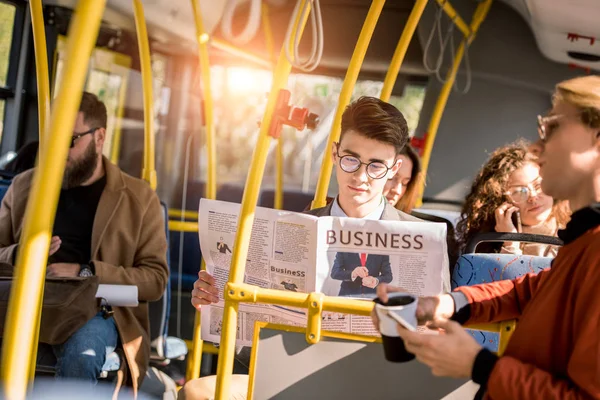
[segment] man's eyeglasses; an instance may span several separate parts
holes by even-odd
[[[70,148],[73,148],[75,145],[76,140],[77,140],[82,137],[89,134],[93,134],[98,128],[93,128],[85,132],[79,133],[75,133],[72,137],[71,141]]]
[[[531,183],[525,186],[514,186],[509,189],[505,194],[513,203],[518,204],[522,204],[528,201],[529,197],[534,197],[542,193],[541,186],[541,178],[539,178]]]
[[[550,138],[553,133],[559,126],[559,120],[568,117],[575,117],[585,119],[581,116],[587,115],[592,110],[588,109],[583,109],[573,115],[557,114],[546,116],[537,115],[538,133],[542,141],[546,141]]]
[[[341,169],[345,172],[349,173],[353,173],[359,170],[362,165],[366,165],[366,171],[368,176],[373,179],[380,179],[386,176],[388,172],[391,168],[384,163],[383,162],[375,161],[368,163],[364,163],[358,158],[354,156],[350,155],[345,155],[341,156],[339,153],[339,144],[338,142],[336,150],[337,157],[339,158],[339,164]]]
[[[563,115],[552,115],[543,117],[540,115],[537,116],[538,132],[539,136],[542,141],[546,141],[550,137],[554,130],[558,126],[557,121]]]

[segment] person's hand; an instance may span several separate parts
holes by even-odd
[[[49,256],[51,256],[56,253],[59,249],[62,242],[61,241],[60,237],[56,236],[53,236],[51,239],[49,250]]]
[[[398,325],[398,333],[403,340],[407,351],[414,354],[419,361],[430,367],[434,376],[441,376],[457,378],[470,378],[475,360],[482,348],[468,332],[458,323],[445,319],[435,321],[434,327],[445,330],[438,335],[422,334],[418,332],[412,332]]]
[[[422,297],[418,299],[416,314],[419,325],[427,325],[436,319],[440,319],[442,318],[449,319],[454,313],[454,301],[450,295],[446,294],[436,296]],[[400,287],[393,286],[383,283],[378,285],[376,290],[377,296],[383,303],[387,303],[389,293],[409,293],[408,291]],[[375,327],[379,331],[379,321],[374,307],[371,316]]]
[[[80,270],[80,264],[74,263],[54,263],[47,266],[47,275],[50,277],[78,277]]]
[[[379,283],[378,279],[372,276],[367,276],[362,279],[362,285],[369,288],[375,288],[378,284]]]
[[[192,293],[191,303],[196,309],[200,309],[202,305],[206,305],[219,302],[218,291],[215,285],[215,279],[207,271],[203,270],[198,273],[199,279],[194,282]]]
[[[512,216],[514,213],[519,211],[519,208],[509,203],[504,203],[495,210],[495,218],[496,222],[495,229],[496,232],[517,233],[517,229],[514,225],[512,221]]]
[[[363,266],[359,266],[354,269],[352,273],[352,280],[354,280],[358,277],[362,278],[366,278],[369,274],[369,272],[367,268]]]

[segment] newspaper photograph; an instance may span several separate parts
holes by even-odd
[[[378,284],[387,283],[402,287],[417,295],[436,295],[449,287],[448,264],[445,224],[426,222],[379,221],[349,218],[327,217],[318,218],[311,215],[257,207],[249,244],[244,276],[245,283],[265,288],[302,293],[321,292],[329,296],[340,296],[371,301],[375,297]],[[201,251],[208,271],[215,279],[220,301],[216,304],[202,307],[202,340],[219,343],[222,329],[223,291],[229,276],[238,218],[241,204],[202,199],[199,208],[199,235]],[[271,305],[240,303],[237,338],[237,346],[251,346],[255,321],[299,326],[306,326],[306,310]],[[378,335],[369,317],[325,312],[322,317],[323,329],[367,335]]]

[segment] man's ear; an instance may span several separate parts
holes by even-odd
[[[331,152],[332,162],[334,165],[336,161],[337,149],[338,143],[334,142],[332,143]]]
[[[96,148],[99,153],[103,152],[102,151],[106,136],[106,129],[104,128],[99,128],[95,133],[94,135],[96,143]]]
[[[391,179],[392,178],[396,175],[402,164],[402,159],[397,159],[393,166],[388,172],[387,179]]]

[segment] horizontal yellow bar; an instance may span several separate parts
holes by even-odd
[[[444,11],[453,22],[459,29],[465,37],[470,37],[472,32],[470,28],[460,16],[448,0],[436,0],[441,7],[442,7]]]
[[[215,354],[219,354],[219,349],[216,347],[211,343],[204,342],[203,344],[202,351],[204,353]],[[186,344],[188,350],[191,351],[193,350],[193,341],[189,340],[184,340]]]
[[[194,211],[187,210],[173,209],[169,209],[168,212],[168,216],[174,218],[180,218],[183,216],[185,219],[189,219],[198,220],[198,216],[199,216],[198,212]]]
[[[170,231],[183,232],[198,232],[198,223],[196,222],[185,222],[169,220],[168,225]]]
[[[237,47],[223,40],[212,37],[210,40],[210,45],[215,48],[223,51],[235,56],[245,59],[254,63],[260,66],[270,70],[273,68],[273,63],[260,57],[260,56]]]
[[[261,288],[259,287],[242,283],[235,283],[229,282],[226,287],[225,294],[226,299],[237,302],[256,303],[271,304],[290,307],[307,308],[309,304],[310,293],[301,293]],[[330,296],[324,296],[323,303],[323,311],[369,316],[375,304],[372,301],[351,299],[347,298]]]
[[[489,323],[485,324],[478,324],[466,325],[465,327],[469,329],[490,332],[494,332],[499,333],[501,330],[501,323]]]

